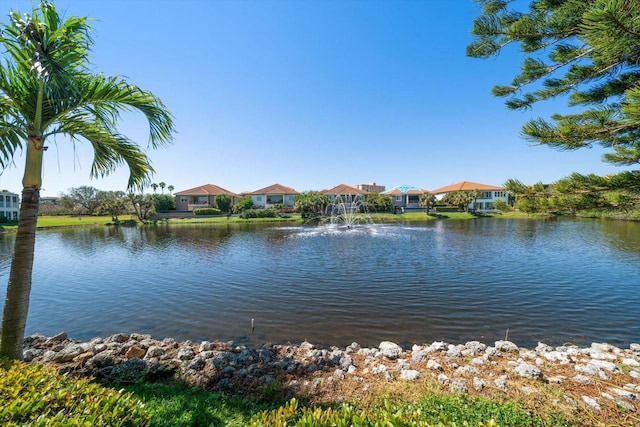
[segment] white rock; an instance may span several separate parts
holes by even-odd
[[[403,369],[400,373],[400,378],[404,380],[411,381],[418,379],[422,375],[417,370]]]
[[[482,379],[477,377],[474,377],[473,380],[473,386],[476,391],[480,391],[486,386],[486,382]]]
[[[495,347],[498,351],[507,352],[518,352],[519,350],[518,346],[512,342],[504,340],[500,340],[502,341],[496,341],[495,343]]]
[[[624,365],[634,367],[640,367],[640,362],[637,361],[637,360],[629,358],[624,358],[621,363]]]
[[[522,363],[515,368],[515,373],[522,377],[533,379],[542,379],[542,372],[536,366],[526,363]]]
[[[586,404],[593,409],[597,410],[601,410],[601,408],[599,404],[596,399],[593,398],[588,396],[582,396],[582,399],[585,403]]]
[[[444,374],[439,374],[437,378],[437,381],[441,384],[446,385],[450,383],[450,379]]]
[[[388,341],[384,341],[379,344],[379,349],[382,355],[390,359],[397,359],[402,353],[402,348],[398,345],[392,342]]]

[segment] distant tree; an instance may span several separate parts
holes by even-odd
[[[217,208],[221,210],[221,212],[229,212],[231,208],[232,203],[232,199],[229,195],[223,194],[218,194],[215,198],[215,203]]]
[[[480,58],[496,57],[505,46],[518,43],[525,55],[520,72],[509,85],[493,87],[494,96],[509,97],[505,105],[511,109],[528,109],[536,102],[566,95],[570,107],[581,107],[581,111],[568,114],[554,114],[549,121],[540,118],[524,123],[523,133],[528,140],[562,150],[572,150],[597,144],[611,150],[602,157],[605,161],[619,165],[640,163],[640,8],[637,1],[625,0],[535,0],[528,2],[516,2],[500,0],[475,0],[483,6],[483,13],[475,19],[472,31],[475,40],[467,47],[467,55]],[[514,10],[517,5],[527,9],[523,11]]]
[[[160,182],[159,184],[158,182],[158,186],[161,188],[161,192],[164,193],[164,188],[166,187],[166,183],[164,182]]]
[[[496,200],[494,203],[494,208],[498,210],[498,211],[505,212],[512,210],[512,209],[505,201],[501,200]]]
[[[156,183],[151,183],[150,185],[152,188],[154,192],[155,194],[159,185]]]
[[[121,191],[102,191],[98,193],[98,200],[100,200],[100,204],[97,210],[99,213],[111,215],[112,221],[117,223],[119,220],[118,216],[128,211],[127,210],[127,197],[125,192]]]
[[[425,209],[428,214],[430,207],[434,205],[436,201],[435,195],[432,194],[428,192],[427,192],[420,194],[419,201],[419,206],[425,208]]]
[[[161,212],[167,212],[175,209],[175,198],[172,196],[164,194],[152,194],[151,197],[154,207],[156,213]]]
[[[126,196],[131,207],[135,213],[137,217],[142,223],[146,223],[150,219],[156,214],[154,200],[152,195],[146,195],[140,194],[130,193]]]
[[[65,203],[73,202],[73,206],[78,207],[83,211],[89,215],[93,215],[102,202],[99,197],[100,190],[91,186],[82,186],[69,189],[69,194],[63,197]]]
[[[240,198],[237,203],[233,208],[234,213],[241,213],[247,210],[252,209],[253,205],[253,201],[251,197],[250,196],[247,196]]]
[[[471,202],[473,202],[474,209],[477,209],[477,199],[481,197],[482,196],[482,192],[480,190],[476,189],[468,191],[468,196],[471,200]]]
[[[169,185],[168,187],[167,185],[167,188],[169,192],[169,194],[171,194],[175,187],[173,185]]]
[[[367,197],[366,201],[369,211],[374,212],[390,212],[394,210],[393,200],[391,195],[387,194],[374,193],[370,193]]]
[[[324,214],[331,203],[330,197],[320,192],[314,191],[307,191],[294,196],[294,202],[293,209],[297,212],[301,214],[303,218],[313,218],[318,217]]]
[[[454,191],[447,193],[443,196],[442,200],[444,203],[458,207],[461,210],[468,211],[470,203],[474,200],[472,192],[467,191]]]

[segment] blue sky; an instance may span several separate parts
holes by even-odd
[[[512,177],[525,183],[552,182],[573,172],[604,174],[625,170],[602,162],[600,148],[561,152],[528,143],[520,135],[521,124],[529,118],[568,111],[564,100],[543,103],[526,112],[510,111],[489,92],[494,84],[507,84],[517,72],[522,58],[514,48],[489,61],[465,57],[465,47],[471,40],[472,20],[481,12],[473,0],[378,1],[374,0],[242,1],[171,0],[59,0],[54,3],[64,15],[91,16],[95,45],[91,59],[97,73],[125,75],[132,83],[156,93],[174,114],[178,132],[172,145],[149,153],[156,173],[152,181],[174,186],[176,192],[211,182],[234,192],[253,191],[278,182],[300,191],[328,189],[339,184],[377,183],[388,187],[406,184],[431,190],[463,180],[499,185]],[[42,196],[55,196],[74,187],[90,185],[103,190],[125,190],[128,173],[123,169],[105,179],[89,180],[92,153],[87,143],[73,145],[59,136],[46,153]],[[13,167],[0,174],[0,188],[20,193],[25,158],[18,156]],[[120,130],[146,147],[148,129],[142,116],[127,115]],[[8,10],[31,11],[31,1],[3,0],[0,4],[0,19],[6,24]]]

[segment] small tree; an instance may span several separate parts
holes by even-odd
[[[432,194],[428,192],[424,192],[426,193],[421,194],[419,198],[419,206],[425,208],[427,215],[429,212],[430,207],[434,205],[436,201],[435,195]]]
[[[131,206],[135,213],[137,217],[142,223],[146,223],[156,213],[154,199],[152,195],[145,195],[139,194],[129,193],[127,197]]]
[[[102,191],[98,194],[98,198],[101,202],[97,212],[110,215],[115,223],[119,222],[118,216],[127,211],[127,201],[126,194],[122,191]]]
[[[320,216],[325,212],[327,208],[331,203],[331,201],[327,195],[316,191],[309,191],[307,192],[301,193],[295,196],[293,208],[296,212],[300,213],[303,218],[312,218]]]
[[[173,185],[169,185],[168,187],[167,185],[167,188],[169,192],[169,194],[171,194],[175,187]]]
[[[71,188],[67,197],[65,203],[73,203],[73,205],[82,209],[89,215],[93,215],[97,209],[98,209],[102,202],[99,197],[100,190],[90,186],[79,186],[81,187]]]
[[[381,212],[391,212],[394,208],[392,196],[387,194],[372,193],[367,196],[367,206],[370,211]]]
[[[157,183],[153,183],[149,185],[152,187],[152,188],[155,194],[159,185]]]
[[[245,196],[238,200],[237,204],[233,207],[234,212],[237,213],[241,213],[247,210],[252,209],[253,205],[253,201],[251,197],[249,196]]]
[[[175,209],[175,198],[169,195],[162,194],[158,195],[159,194],[153,194],[152,198],[154,206],[156,212],[167,212]]]
[[[453,191],[446,194],[442,199],[443,202],[457,207],[462,210],[467,212],[469,208],[469,204],[473,201],[473,195],[468,191]]]
[[[229,212],[231,208],[232,202],[232,200],[230,196],[225,194],[218,194],[215,198],[215,203],[217,208],[222,212]]]
[[[164,188],[166,187],[166,183],[164,182],[160,182],[159,184],[158,182],[158,186],[161,188],[161,192],[164,193]]]

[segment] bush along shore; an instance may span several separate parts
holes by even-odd
[[[252,397],[277,384],[282,398],[297,398],[315,404],[332,404],[344,402],[365,402],[373,396],[391,395],[409,402],[418,390],[482,396],[501,401],[516,401],[537,416],[551,412],[593,425],[640,425],[640,344],[632,344],[626,349],[604,343],[594,343],[590,347],[564,346],[554,347],[540,343],[533,349],[520,348],[511,341],[496,341],[492,346],[476,341],[454,345],[440,341],[405,349],[392,342],[381,342],[378,347],[364,348],[355,343],[345,348],[322,348],[309,343],[264,346],[259,348],[236,346],[228,342],[179,342],[173,339],[158,340],[143,334],[117,334],[84,342],[68,338],[64,332],[52,337],[33,335],[25,338],[24,357],[26,362],[55,366],[60,373],[75,376],[91,376],[106,384],[124,384],[145,381],[176,381],[214,391],[220,391]]]

